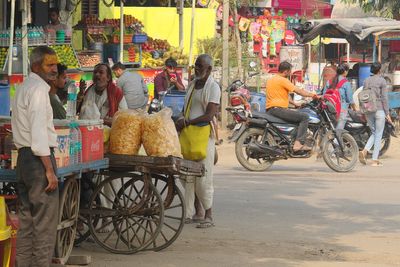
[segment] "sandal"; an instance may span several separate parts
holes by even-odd
[[[367,164],[366,159],[365,153],[362,151],[360,151],[359,154],[359,159],[360,163],[364,164],[365,165]]]
[[[196,226],[196,228],[200,228],[202,229],[214,227],[215,225],[212,220],[211,218],[206,218]]]
[[[384,165],[379,161],[375,161],[370,165],[373,167],[381,167]]]
[[[204,217],[193,216],[191,220],[192,220],[192,223],[200,223],[204,221],[205,220]]]

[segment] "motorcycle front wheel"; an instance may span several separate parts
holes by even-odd
[[[250,158],[249,153],[248,147],[251,142],[257,142],[261,144],[273,146],[275,145],[275,141],[272,135],[268,134],[266,139],[267,140],[263,141],[264,130],[257,128],[248,128],[239,138],[236,142],[235,147],[235,151],[237,159],[242,166],[248,170],[253,171],[264,171],[268,169],[273,165],[273,161],[268,161],[261,158],[259,159]]]
[[[323,158],[328,167],[337,172],[348,172],[352,170],[355,166],[358,160],[358,146],[354,138],[348,133],[343,133],[342,137],[344,149],[342,151],[337,140],[333,134],[327,135],[323,142]]]

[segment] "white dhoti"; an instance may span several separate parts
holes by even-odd
[[[207,153],[207,157],[201,161],[205,167],[205,174],[203,177],[185,176],[181,176],[181,182],[185,190],[185,196],[186,218],[191,218],[195,214],[195,210],[194,205],[195,195],[197,196],[203,207],[206,210],[211,208],[213,203],[214,186],[213,185],[213,172],[215,152],[215,140],[212,138],[210,138],[208,144]]]

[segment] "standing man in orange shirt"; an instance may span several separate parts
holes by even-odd
[[[296,139],[293,146],[293,151],[308,151],[312,149],[311,147],[304,145],[306,135],[308,126],[308,115],[288,108],[290,102],[297,107],[297,105],[291,98],[289,94],[294,92],[305,97],[317,97],[316,93],[311,93],[297,87],[288,80],[291,74],[292,66],[289,62],[284,61],[279,66],[277,75],[271,78],[267,81],[266,92],[267,99],[266,108],[269,114],[286,121],[289,123],[294,123],[299,124]]]

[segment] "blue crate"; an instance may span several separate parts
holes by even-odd
[[[186,93],[184,92],[175,92],[165,95],[163,102],[164,107],[168,107],[172,109],[173,113],[173,117],[175,117],[180,113],[182,112],[184,105],[184,101]]]
[[[132,43],[138,44],[142,44],[147,42],[148,38],[149,37],[145,34],[137,34],[133,35],[132,39]]]
[[[251,97],[250,103],[251,105],[251,109],[252,111],[261,112],[265,112],[266,110],[266,95],[262,93],[252,92],[250,93]]]

